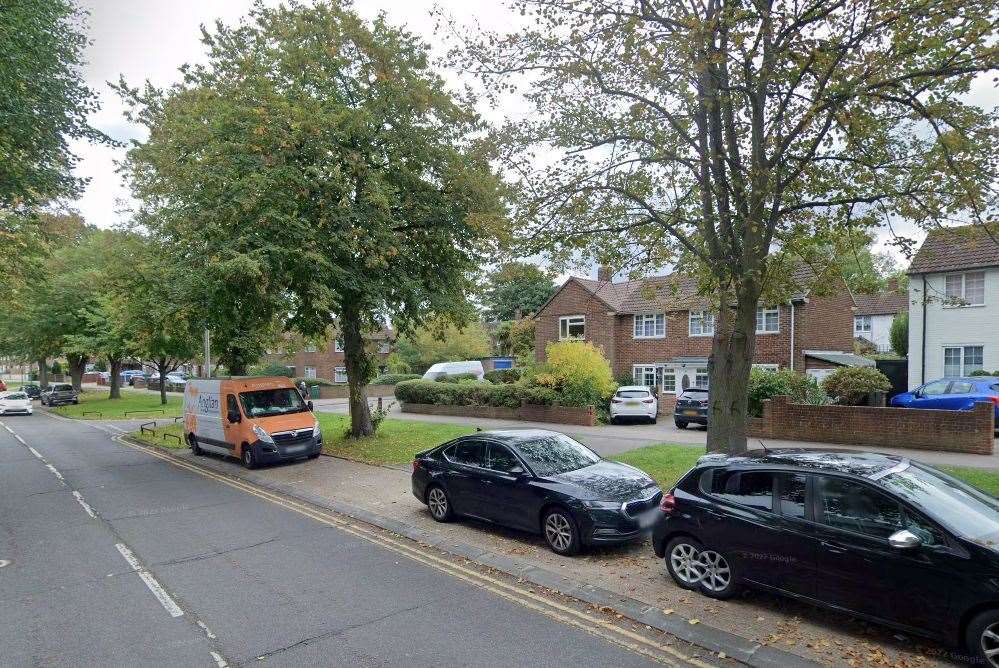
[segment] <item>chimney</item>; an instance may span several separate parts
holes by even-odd
[[[614,272],[612,268],[608,266],[604,265],[599,265],[597,271],[597,280],[601,282],[611,282]]]
[[[899,292],[898,279],[893,277],[887,281],[887,292]]]

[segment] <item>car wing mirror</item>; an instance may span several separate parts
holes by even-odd
[[[314,405],[313,401],[309,400],[306,405],[309,411],[314,411]]]
[[[920,537],[908,530],[901,530],[889,536],[888,541],[890,546],[895,549],[904,550],[909,550],[917,548],[923,543]]]
[[[240,414],[236,411],[230,411],[227,416],[228,421],[231,423],[237,423],[241,422],[241,418]]]
[[[522,479],[526,478],[526,471],[520,466],[516,466],[508,471],[509,475],[510,475],[518,479]]]

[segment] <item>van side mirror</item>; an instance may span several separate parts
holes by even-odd
[[[237,423],[241,422],[241,417],[238,411],[230,411],[227,416],[228,422],[233,423]]]
[[[310,401],[307,401],[307,407],[309,411],[313,411],[314,409],[314,404],[312,400],[308,400]]]

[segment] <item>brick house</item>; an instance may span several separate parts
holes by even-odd
[[[857,307],[854,313],[854,336],[859,343],[874,348],[877,353],[891,352],[890,329],[897,314],[908,311],[909,301],[909,296],[907,292],[900,292],[895,289],[879,293],[866,295],[859,294],[855,296]]]
[[[580,337],[601,348],[612,366],[615,377],[629,376],[638,384],[657,386],[662,393],[661,410],[671,410],[676,392],[691,386],[706,386],[715,320],[706,300],[697,294],[694,280],[676,275],[612,283],[608,271],[600,270],[598,280],[570,277],[536,314],[536,359],[543,363],[547,343]],[[839,366],[874,366],[872,361],[853,354],[854,299],[845,285],[821,296],[802,291],[783,304],[761,306],[757,313],[757,332],[753,364],[768,369],[788,368],[820,378]]]
[[[908,358],[909,389],[943,377],[961,377],[980,370],[991,371],[999,370],[999,228],[993,226],[992,233],[976,225],[931,230],[913,259],[908,270],[910,312]]]
[[[320,345],[301,342],[289,335],[286,339],[286,345],[280,349],[269,351],[262,359],[263,364],[278,364],[287,366],[295,377],[321,378],[340,383],[348,382],[342,344],[338,337],[331,336],[325,344]],[[379,372],[384,372],[387,367],[387,358],[392,350],[392,332],[386,329],[366,336],[371,350],[376,356]]]

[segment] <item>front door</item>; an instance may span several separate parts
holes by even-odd
[[[505,446],[491,442],[487,449],[487,456],[485,466],[487,472],[483,477],[483,508],[488,518],[498,523],[517,528],[534,531],[539,529],[538,515],[540,499],[540,493],[529,484],[529,479],[518,472],[526,471],[521,461]]]
[[[486,517],[481,506],[481,480],[485,458],[485,443],[477,440],[467,440],[454,444],[443,453],[450,464],[445,474],[445,486],[452,505],[456,512],[482,518]]]
[[[241,416],[236,394],[226,394],[226,410],[223,416],[223,422],[224,442],[211,444],[222,448],[231,453],[240,441],[240,421],[230,421],[230,417]]]

